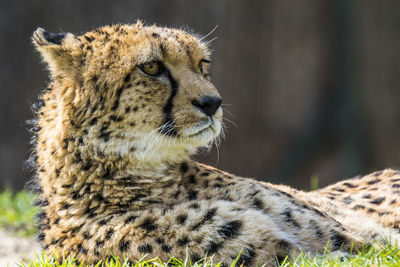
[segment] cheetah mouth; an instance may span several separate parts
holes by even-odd
[[[213,121],[209,118],[206,120],[205,120],[194,126],[184,130],[183,135],[190,138],[192,137],[196,137],[201,135],[208,131],[213,129]]]

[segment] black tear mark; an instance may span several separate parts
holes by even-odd
[[[55,33],[44,31],[43,34],[44,38],[49,42],[55,44],[60,45],[62,41],[66,35],[67,34],[63,32],[59,33]]]
[[[178,135],[175,128],[175,124],[173,119],[172,116],[173,100],[174,98],[177,94],[178,88],[178,84],[171,74],[167,69],[167,73],[166,74],[170,82],[171,88],[171,94],[168,99],[167,102],[163,108],[164,117],[163,124],[164,125],[168,127],[162,127],[160,131],[163,134],[172,136],[177,137]]]

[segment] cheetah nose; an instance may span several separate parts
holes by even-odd
[[[222,102],[222,99],[219,97],[207,96],[205,96],[197,100],[195,99],[191,101],[192,105],[198,108],[205,114],[209,116],[211,116],[215,114],[217,110],[220,106]]]

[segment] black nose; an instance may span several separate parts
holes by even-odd
[[[222,99],[218,97],[206,96],[203,97],[197,100],[192,100],[192,104],[196,107],[198,108],[204,113],[209,116],[210,116],[214,115],[217,110],[220,106],[222,102]]]

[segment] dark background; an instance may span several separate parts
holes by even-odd
[[[208,0],[196,1],[174,0],[120,1],[44,0],[1,1],[0,6],[0,185],[21,189],[29,178],[29,173],[23,170],[23,163],[30,153],[29,136],[24,122],[33,116],[30,107],[47,83],[47,73],[30,41],[31,34],[39,25],[50,31],[70,31],[79,34],[105,24],[116,23],[132,23],[141,17],[146,23],[181,27],[186,26],[204,35],[218,25],[217,29],[209,38],[219,37],[211,44],[214,51],[212,74],[213,80],[225,100],[225,117],[237,124],[237,128],[227,121],[226,137],[219,149],[219,161],[215,147],[209,155],[197,156],[199,160],[240,175],[289,184],[306,189],[310,188],[310,177],[319,178],[320,186],[344,178],[378,169],[400,166],[400,1],[374,0],[295,1],[283,0],[266,1],[222,0]]]

